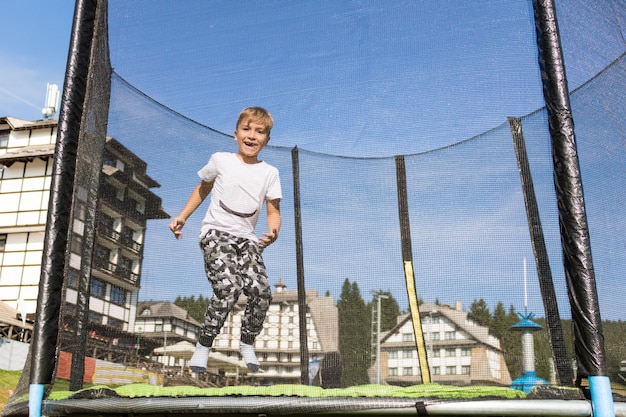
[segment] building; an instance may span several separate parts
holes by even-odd
[[[510,386],[511,380],[504,358],[503,344],[500,338],[490,333],[488,328],[480,325],[466,312],[462,311],[459,304],[456,308],[424,302],[419,308],[432,382],[444,384],[459,385],[481,384]],[[397,385],[412,385],[421,383],[420,370],[412,322],[408,313],[399,317],[396,326],[381,337],[381,383]],[[377,371],[376,366],[370,370],[370,375],[375,375]]]
[[[129,333],[134,329],[143,255],[144,238],[148,220],[170,217],[161,209],[161,199],[150,190],[160,185],[146,174],[146,163],[115,139],[106,137],[97,214],[98,220],[91,271],[89,302],[89,328],[91,337],[106,335],[97,339],[101,345],[115,348],[121,339],[132,339]],[[54,150],[57,134],[57,120],[26,121],[4,116],[0,121],[0,265],[0,301],[33,317],[36,310]],[[86,206],[85,198],[78,194],[74,196],[73,217],[66,270],[63,311],[65,322],[64,329],[71,328],[78,294],[78,281]]]
[[[135,332],[137,336],[146,339],[151,339],[154,341],[153,345],[160,346],[170,346],[182,341],[186,341],[195,344],[198,337],[201,324],[187,313],[187,311],[171,302],[165,301],[143,301],[138,303],[137,310],[137,316],[135,322]],[[154,359],[159,362],[167,366],[178,368],[185,366],[186,362],[185,358],[181,356],[177,357],[165,355]]]
[[[300,364],[300,339],[298,298],[296,290],[288,290],[279,278],[264,325],[264,329],[255,341],[255,350],[261,366],[261,372],[254,375],[266,383],[301,383]],[[306,315],[308,352],[310,361],[321,360],[328,354],[338,352],[338,313],[333,297],[319,297],[316,290],[306,290],[307,311]],[[141,307],[138,311],[135,332],[140,333],[140,325],[143,337],[159,340],[161,344],[166,336],[168,346],[180,340],[196,341],[200,326],[192,328],[194,320],[184,316],[184,310],[180,311],[172,308],[170,318],[163,314],[168,303],[140,303]],[[240,327],[247,297],[241,296],[233,311],[229,316],[221,332],[214,341],[213,350],[231,358],[239,358]],[[163,358],[153,358],[177,367],[183,367],[187,364],[185,359]]]

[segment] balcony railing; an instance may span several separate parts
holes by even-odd
[[[100,233],[100,235],[105,237],[116,242],[120,241],[120,233],[113,229],[113,227],[104,225],[105,224],[99,224],[98,229]]]
[[[139,281],[139,274],[132,272],[129,268],[119,265],[114,264],[107,259],[103,258],[94,257],[93,264],[95,267],[108,273],[116,277],[124,280],[133,284],[133,285],[137,285]]]
[[[120,242],[122,244],[126,247],[137,253],[140,253],[141,249],[141,244],[128,237],[121,237]]]

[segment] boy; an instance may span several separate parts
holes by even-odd
[[[249,107],[240,113],[234,134],[234,138],[238,145],[237,153],[218,152],[212,155],[208,163],[198,173],[201,179],[200,183],[192,192],[186,204],[178,216],[169,225],[177,240],[182,237],[182,229],[187,219],[211,192],[210,204],[202,224],[199,242],[204,255],[205,271],[213,289],[213,295],[209,301],[196,349],[189,363],[190,370],[197,373],[205,373],[212,343],[220,331],[229,313],[242,293],[248,297],[241,328],[240,352],[250,371],[255,373],[260,365],[253,349],[254,339],[261,332],[263,323],[272,298],[271,291],[262,257],[262,250],[277,239],[281,224],[279,204],[282,196],[278,169],[258,159],[259,152],[267,145],[273,125],[273,119],[268,111],[260,107]],[[268,231],[258,238],[255,233],[255,227],[264,201],[266,203]]]

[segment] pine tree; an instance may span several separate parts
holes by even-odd
[[[481,325],[486,327],[490,327],[491,321],[491,316],[486,301],[482,298],[478,300],[474,300],[470,307],[470,312],[473,316],[476,321]]]
[[[503,338],[506,333],[510,327],[509,321],[507,319],[507,314],[503,302],[499,301],[494,310],[492,322],[490,329],[499,337]]]
[[[357,282],[351,284],[347,278],[342,287],[342,291],[337,305],[339,316],[339,348],[343,363],[342,386],[349,386],[360,385],[368,383],[367,369],[370,365],[370,317],[364,301],[361,296]]]
[[[400,309],[398,303],[389,291],[381,291],[380,294],[386,298],[381,298],[381,332],[387,331],[393,328],[397,323],[397,319],[400,314]],[[378,300],[375,296],[372,301],[367,305],[370,316],[377,314],[376,312]]]

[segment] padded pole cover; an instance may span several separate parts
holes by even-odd
[[[574,124],[569,99],[569,94],[558,29],[558,24],[554,5],[552,0],[533,0],[539,53],[539,62],[543,84],[543,91],[548,113],[549,132],[551,136],[554,171],[563,259],[574,328],[575,350],[578,368],[578,378],[582,377],[607,375],[606,359],[601,321],[591,251],[581,177],[574,131]]]
[[[97,0],[78,0],[76,4],[62,98],[60,110],[48,209],[35,324],[31,349],[31,361],[30,384],[51,384],[55,369],[58,334],[58,322],[60,310],[65,261],[65,253],[67,244],[78,141],[83,110],[95,14],[97,4]]]

